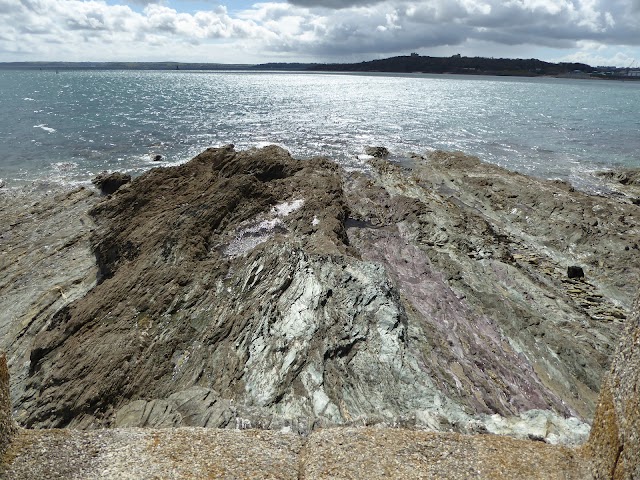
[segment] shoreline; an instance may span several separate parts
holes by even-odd
[[[638,204],[640,200],[640,168],[635,168],[622,166],[585,171],[584,178],[580,184],[551,175],[533,175],[521,172],[516,169],[505,167],[480,159],[480,161],[511,173],[527,176],[542,181],[555,181],[567,183],[579,191],[589,195],[616,198],[625,202]],[[145,171],[138,166],[134,170],[116,169],[98,171],[83,180],[77,179],[70,181],[48,178],[14,181],[0,178],[0,195],[26,195],[55,194],[80,188],[92,188],[92,180],[99,174],[119,172],[128,174],[135,178],[143,175],[156,168],[170,168],[182,165],[190,161],[186,160],[179,163],[171,163],[149,164]],[[392,152],[388,158],[391,163],[404,167],[410,166],[417,158],[425,157],[442,150],[430,150],[421,155],[413,152],[400,156]],[[372,174],[370,167],[365,163],[375,158],[363,153],[353,157],[365,162],[363,169],[355,170],[368,175]],[[450,151],[450,153],[473,156],[464,152]],[[298,159],[303,162],[315,157],[311,156]],[[259,150],[261,145],[247,149],[252,151]]]

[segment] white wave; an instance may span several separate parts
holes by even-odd
[[[22,99],[25,101],[35,101],[35,99],[34,98],[26,97]]]
[[[285,202],[277,205],[272,208],[271,213],[276,215],[279,217],[287,216],[291,213],[301,208],[304,204],[304,199],[300,199],[290,202]]]
[[[58,162],[52,164],[52,167],[54,171],[63,172],[67,172],[72,170],[77,169],[78,165],[76,162]]]
[[[40,128],[43,130],[47,131],[48,133],[52,133],[56,132],[56,129],[49,127],[45,124],[38,124],[40,125],[36,125],[32,128]]]

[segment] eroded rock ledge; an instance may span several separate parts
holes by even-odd
[[[597,395],[638,285],[639,207],[613,198],[589,196],[563,183],[528,178],[462,155],[439,152],[401,167],[375,158],[371,174],[345,173],[328,159],[296,160],[277,147],[237,153],[231,146],[207,150],[183,166],[152,170],[102,200],[86,189],[39,202],[3,231],[3,272],[10,272],[0,294],[11,308],[0,323],[13,377],[12,395],[17,422],[28,427],[198,427],[287,429],[304,435],[320,427],[377,425],[412,427],[468,433],[493,432],[568,444],[584,441],[596,407]],[[575,264],[584,267],[586,279],[567,279],[566,268]],[[40,265],[58,266],[55,276],[40,278],[33,268]],[[90,216],[72,216],[61,222],[70,211],[90,208]],[[68,237],[52,235],[58,227]]]

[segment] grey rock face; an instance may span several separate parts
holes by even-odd
[[[95,285],[97,270],[95,259],[90,247],[89,237],[95,225],[87,213],[99,197],[89,189],[81,188],[75,190],[52,193],[48,191],[8,191],[0,197],[0,350],[6,352],[11,375],[11,393],[15,410],[20,411],[20,404],[17,400],[23,396],[28,374],[30,355],[36,335],[47,328],[56,312],[84,295]]]
[[[378,424],[474,432],[508,432],[558,442],[579,443],[594,412],[598,389],[631,302],[639,267],[624,246],[639,239],[639,213],[614,199],[589,197],[562,184],[530,179],[463,156],[438,153],[429,158],[417,158],[409,171],[377,159],[371,176],[347,174],[325,158],[299,162],[277,147],[243,153],[229,147],[208,150],[183,166],[150,171],[90,210],[96,229],[89,242],[97,263],[97,285],[53,309],[33,316],[27,358],[14,351],[17,375],[16,397],[20,422],[32,427],[194,426],[283,428],[305,434],[317,426]],[[588,282],[565,278],[569,258],[590,266]]]

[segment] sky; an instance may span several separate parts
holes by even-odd
[[[0,62],[15,61],[160,61],[236,63],[295,62],[356,62],[412,53],[435,56],[453,55],[513,58],[537,58],[549,61],[578,61],[593,65],[640,66],[640,0],[432,0],[416,1],[394,0],[295,0],[270,2],[194,0],[0,0]]]

